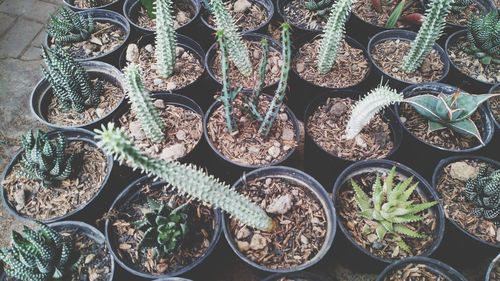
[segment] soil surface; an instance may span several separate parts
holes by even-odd
[[[469,19],[474,16],[478,15],[482,13],[482,9],[481,8],[477,2],[474,3],[463,10],[459,12],[453,13],[455,12],[450,12],[447,17],[446,20],[447,23],[462,26],[467,26]]]
[[[92,6],[90,2],[89,4],[90,1],[86,0],[64,0],[67,2],[71,3],[75,6],[79,8],[94,8],[103,6],[108,4],[114,1],[115,0],[105,0],[95,1],[99,3],[98,6]]]
[[[195,7],[193,7],[192,2],[188,0],[189,1],[173,1],[173,12],[175,16],[174,23],[173,23],[175,30],[185,25],[194,17],[195,13]],[[131,14],[131,20],[139,26],[146,29],[155,30],[156,28],[156,20],[149,17],[146,9],[139,4],[138,6],[140,6],[135,17]]]
[[[399,281],[403,280],[408,281],[448,281],[448,278],[440,275],[429,269],[426,265],[420,264],[409,264],[402,269],[396,271],[389,274],[383,281]]]
[[[489,281],[500,281],[500,263],[497,261],[494,266],[491,272]]]
[[[492,112],[494,117],[498,124],[499,123],[500,125],[500,96],[498,96],[489,99],[489,107]],[[494,92],[500,94],[500,88],[498,91]]]
[[[317,30],[321,30],[326,24],[331,6],[323,11],[317,10],[310,10],[306,8],[305,4],[306,0],[292,0],[284,6],[283,12],[285,17],[287,21],[301,28]]]
[[[378,12],[374,10],[370,0],[364,0],[362,1],[358,1],[353,4],[353,13],[358,17],[367,23],[381,27],[384,27],[397,4],[395,1],[391,2],[391,5],[386,5],[384,1],[380,1],[385,4],[382,7],[382,12]],[[402,17],[414,13],[419,13],[424,14],[424,11],[420,7],[416,0],[409,8],[402,13]],[[407,28],[413,26],[406,21],[399,20],[396,24],[396,28]]]
[[[223,2],[227,10],[234,20],[236,25],[242,32],[246,32],[257,28],[266,21],[269,16],[266,9],[261,4],[254,0],[231,0]],[[206,10],[202,15],[206,22],[214,29],[216,25],[214,16]]]

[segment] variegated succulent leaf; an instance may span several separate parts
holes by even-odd
[[[74,13],[71,9],[64,7],[59,9],[51,16],[47,26],[47,32],[54,40],[56,44],[76,42],[80,42],[89,39],[91,35],[95,30],[95,24],[91,15],[85,16],[79,13]]]
[[[475,177],[471,178],[466,182],[464,195],[466,200],[473,203],[475,207],[473,214],[495,222],[500,224],[500,170],[496,170],[490,173],[488,171],[487,167],[481,167],[479,174]]]
[[[475,16],[469,21],[467,32],[467,38],[470,46],[465,51],[476,56],[482,63],[487,65],[491,63],[500,64],[500,17],[499,13],[496,9],[492,9],[489,13]]]

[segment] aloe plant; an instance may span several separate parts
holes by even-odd
[[[477,176],[468,180],[465,187],[465,197],[467,201],[472,202],[475,206],[472,212],[473,215],[500,223],[500,170],[493,171],[492,173],[488,173],[488,169],[483,166]]]

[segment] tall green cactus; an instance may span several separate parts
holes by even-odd
[[[174,72],[176,60],[176,36],[174,27],[173,8],[172,0],[155,0],[156,10],[156,31],[155,54],[160,75],[164,77],[170,77]]]
[[[125,70],[125,81],[127,89],[127,95],[131,104],[131,108],[135,113],[141,124],[142,129],[145,131],[149,138],[155,142],[159,143],[163,141],[165,134],[164,135],[165,125],[158,111],[154,105],[151,95],[145,88],[143,84],[140,71],[137,65],[132,63],[127,66]]]
[[[353,0],[338,0],[333,6],[326,25],[323,31],[317,63],[319,72],[322,74],[328,73],[332,68],[334,64],[343,39],[344,39],[345,29],[345,24],[351,11]]]
[[[234,20],[226,9],[222,1],[223,0],[210,0],[210,10],[213,14],[216,22],[217,30],[222,30],[226,39],[228,53],[232,61],[236,66],[240,73],[247,77],[252,74],[252,65],[247,47],[244,43],[236,25]]]
[[[247,111],[258,121],[262,121],[263,118],[260,113],[258,109],[259,106],[260,96],[265,85],[265,79],[267,64],[268,64],[269,44],[267,38],[263,37],[261,41],[261,46],[262,54],[261,59],[259,63],[259,68],[258,79],[257,84],[251,95],[249,97],[245,97],[244,106]]]
[[[408,54],[404,58],[402,68],[407,73],[415,72],[422,64],[424,60],[432,50],[433,46],[442,34],[443,31],[446,24],[446,18],[450,11],[453,0],[432,0],[431,5],[426,11],[424,21],[415,39],[411,44],[411,48]]]
[[[47,33],[54,39],[57,44],[69,42],[79,42],[87,40],[95,30],[95,24],[93,18],[89,15],[86,17],[80,14],[74,12],[68,8],[63,7],[56,11],[56,13],[50,16],[49,22],[47,26]]]

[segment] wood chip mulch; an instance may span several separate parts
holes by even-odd
[[[496,121],[500,124],[500,96],[498,96],[489,99],[489,106],[491,110]],[[500,94],[500,88],[499,90],[494,93],[496,93]]]
[[[31,180],[17,176],[17,172],[21,169],[20,163],[16,163],[12,170],[7,176],[3,183],[3,187],[7,193],[8,202],[21,214],[33,219],[44,220],[60,217],[76,209],[90,200],[99,190],[106,175],[108,169],[106,156],[96,147],[88,143],[81,141],[69,141],[66,150],[67,153],[79,154],[81,158],[77,157],[74,163],[74,172],[69,178],[61,181],[59,185],[52,187],[44,187],[39,181]]]
[[[455,13],[454,12],[450,12],[447,17],[446,20],[447,23],[462,26],[467,26],[468,24],[469,19],[474,16],[482,14],[482,10],[478,3],[478,2],[475,1],[474,3],[463,10],[459,12]]]
[[[261,5],[258,1],[244,0],[231,0],[229,1],[225,1],[224,4],[227,10],[234,20],[239,29],[243,32],[254,30],[266,21],[268,17],[267,11],[265,7]],[[205,11],[202,15],[203,17],[210,26],[215,27],[216,25],[214,17],[212,14],[205,10]],[[237,2],[242,2],[245,8],[234,8],[237,7]]]
[[[64,0],[67,2],[72,3],[75,7],[82,8],[97,8],[92,6],[91,6],[88,0]],[[102,6],[106,5],[114,1],[115,0],[100,0],[99,3],[100,1],[99,7]]]
[[[188,0],[189,1],[174,1],[173,6],[173,13],[175,17],[173,25],[175,30],[185,25],[194,17],[195,13],[195,7],[193,7],[192,2]],[[141,27],[152,30],[156,30],[156,19],[151,19],[148,15],[146,9],[140,5],[140,7],[135,18],[132,18],[132,21]]]
[[[449,279],[445,277],[432,270],[425,265],[421,264],[409,264],[403,268],[390,273],[385,277],[384,281],[399,281],[403,280],[408,281],[446,281]]]
[[[322,247],[326,237],[328,224],[325,212],[321,203],[307,188],[295,181],[279,177],[267,177],[248,182],[237,190],[242,194],[266,210],[276,225],[272,232],[259,231],[242,225],[235,219],[231,219],[229,228],[241,252],[254,262],[271,269],[288,269],[304,264],[313,258]],[[285,209],[271,210],[275,201],[286,196],[288,200]]]
[[[175,208],[187,202],[186,198],[167,188],[159,189],[151,189],[149,185],[144,185],[139,193],[129,202],[118,210],[112,210],[116,214],[112,214],[110,219],[112,236],[111,244],[118,245],[118,253],[121,259],[125,260],[126,264],[139,271],[157,274],[164,274],[176,271],[192,263],[203,255],[204,255],[214,234],[215,224],[213,210],[209,207],[195,201],[191,201],[187,206],[187,210],[189,221],[189,231],[186,238],[180,245],[176,252],[169,256],[161,257],[155,255],[153,249],[139,249],[139,243],[144,234],[143,232],[135,228],[133,223],[143,218],[143,213],[149,211],[146,197],[150,197],[159,201],[166,202],[173,200]]]
[[[500,262],[498,261],[497,261],[493,268],[489,277],[489,281],[500,281]]]
[[[388,155],[394,145],[390,128],[389,123],[380,113],[376,115],[364,129],[354,139],[350,140],[345,139],[345,130],[352,111],[355,101],[349,98],[328,98],[324,104],[318,107],[314,113],[308,118],[307,125],[308,132],[316,143],[324,149],[342,159],[359,160],[382,158]]]
[[[386,40],[378,43],[370,50],[374,61],[386,73],[395,78],[412,83],[419,83],[436,81],[442,78],[443,74],[444,64],[438,53],[434,48],[424,60],[420,68],[412,73],[407,73],[401,69],[404,58],[409,52],[411,48],[410,41],[396,39],[398,40]]]
[[[314,11],[308,10],[305,6],[305,0],[293,0],[288,2],[285,6],[283,11],[286,18],[286,20],[299,27],[306,29],[322,29],[326,24],[328,17],[329,12],[326,13],[325,16],[321,16],[318,11]]]
[[[393,1],[391,6],[387,5],[384,1],[382,7],[382,12],[380,13],[374,10],[372,7],[371,1],[367,0],[362,1],[356,1],[353,5],[353,13],[358,17],[367,23],[381,27],[384,27],[388,20],[390,15],[394,9],[398,2]],[[403,12],[402,16],[408,15],[414,13],[419,13],[424,14],[424,12],[419,6],[416,0],[407,10]],[[407,28],[412,26],[400,20],[396,24],[396,28]]]

